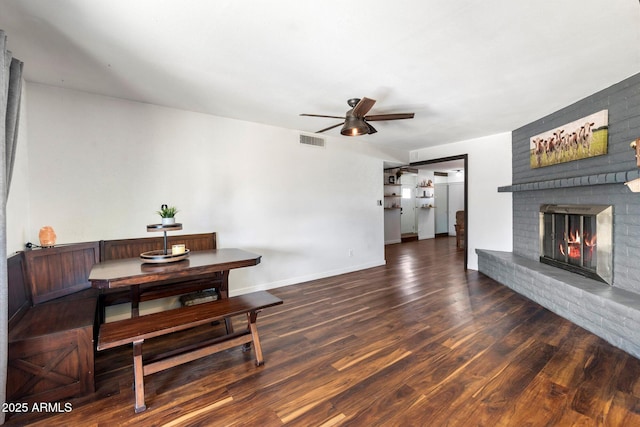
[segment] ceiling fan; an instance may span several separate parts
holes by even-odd
[[[321,133],[339,126],[343,125],[341,134],[347,136],[357,136],[367,134],[372,134],[378,131],[367,122],[372,121],[394,120],[405,119],[410,119],[414,118],[414,113],[398,113],[388,114],[366,115],[377,101],[364,97],[362,99],[358,98],[349,99],[347,102],[351,108],[344,117],[327,115],[309,114],[299,114],[304,116],[343,119],[344,122],[325,128],[315,133]]]

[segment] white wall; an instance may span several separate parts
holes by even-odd
[[[449,236],[457,236],[455,227],[456,223],[456,212],[465,209],[464,202],[464,182],[448,182],[448,207],[447,205],[448,216]]]
[[[299,144],[299,132],[263,125],[111,98],[37,84],[27,84],[28,151],[28,161],[20,165],[28,170],[28,216],[11,219],[9,226],[28,229],[28,235],[19,237],[37,243],[39,227],[52,225],[61,243],[132,237],[151,237],[145,225],[160,222],[155,212],[163,202],[180,208],[177,220],[183,224],[183,234],[217,231],[219,247],[237,247],[263,254],[260,266],[232,271],[230,280],[232,293],[275,287],[384,264],[383,209],[376,202],[382,198],[380,179],[383,173],[383,161],[362,142],[328,137],[325,149]],[[12,189],[12,196],[22,200],[24,190]]]
[[[464,154],[468,154],[468,168],[467,172],[468,186],[468,223],[467,227],[468,239],[468,268],[477,270],[478,266],[475,248],[508,251],[512,251],[512,200],[511,193],[497,193],[497,187],[511,184],[511,133],[503,133],[490,136],[412,151],[410,155],[411,162],[429,160]]]

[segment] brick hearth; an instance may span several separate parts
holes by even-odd
[[[478,256],[479,270],[488,276],[578,325],[601,337],[610,343],[640,359],[640,296],[635,293],[613,287],[601,282],[507,252],[476,250]]]

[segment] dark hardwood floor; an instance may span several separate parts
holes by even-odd
[[[184,426],[502,426],[640,426],[640,361],[475,271],[462,270],[463,251],[456,251],[454,238],[441,238],[387,246],[386,266],[272,290],[285,304],[262,312],[257,321],[266,362],[261,368],[253,365],[253,352],[243,353],[239,347],[146,377],[147,411],[136,415],[133,410],[131,351],[129,346],[97,354],[96,393],[70,402],[74,410],[68,413],[13,416],[8,425],[117,426],[177,425]],[[222,328],[205,326],[189,334],[178,334],[171,342],[165,338],[152,343],[158,349]]]

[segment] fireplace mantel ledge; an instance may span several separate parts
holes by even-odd
[[[498,187],[498,192],[516,192],[566,188],[607,184],[622,184],[635,179],[640,178],[640,170],[636,170],[616,172],[589,175],[570,178],[564,178],[531,182]]]

